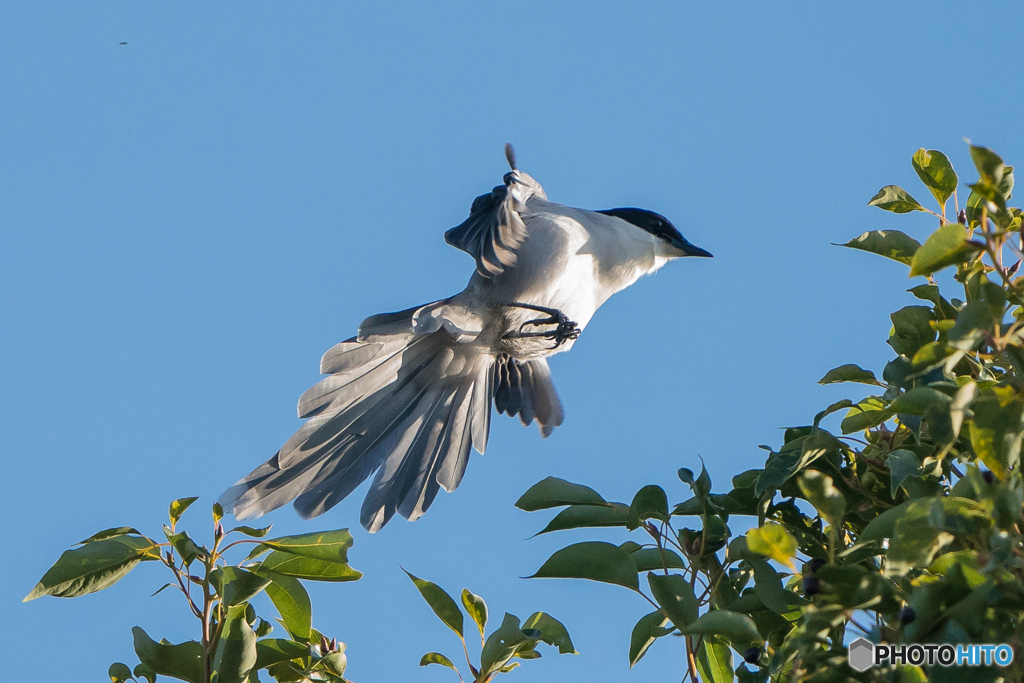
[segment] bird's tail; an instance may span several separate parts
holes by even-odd
[[[294,500],[294,506],[303,519],[318,516],[338,503],[376,471],[361,510],[360,523],[371,532],[381,529],[396,512],[413,521],[427,510],[441,487],[450,492],[458,486],[465,471],[471,446],[483,454],[489,431],[491,401],[497,394],[499,411],[520,415],[525,425],[536,418],[545,436],[562,421],[562,410],[544,359],[520,364],[468,342],[476,335],[466,313],[441,302],[404,311],[371,317],[362,323],[359,336],[330,348],[321,360],[321,372],[329,376],[303,394],[298,403],[299,416],[308,420],[273,457],[227,491],[219,501],[240,520],[257,517]]]

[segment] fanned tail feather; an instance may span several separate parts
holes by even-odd
[[[360,523],[372,533],[383,527],[396,513],[415,521],[430,507],[440,488],[453,492],[464,475],[471,447],[483,454],[488,439],[492,397],[500,411],[519,416],[525,425],[536,419],[545,437],[562,422],[562,409],[545,360],[518,363],[505,356],[494,357],[470,345],[459,344],[445,328],[420,335],[412,331],[416,309],[371,317],[360,326],[360,336],[338,344],[323,355],[321,370],[331,375],[304,393],[298,403],[299,416],[309,419],[272,458],[224,493],[219,502],[240,520],[252,519],[291,502],[301,517],[310,518],[325,513],[376,472],[361,509]]]

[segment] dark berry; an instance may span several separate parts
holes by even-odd
[[[820,593],[821,589],[820,580],[813,576],[806,576],[803,580],[803,585],[804,593],[807,597],[811,597]]]
[[[903,625],[907,625],[913,622],[916,618],[916,613],[914,609],[908,606],[900,610],[898,614],[898,618]]]
[[[756,647],[751,647],[744,651],[743,656],[744,661],[753,665],[759,665],[761,658],[761,649]]]
[[[993,472],[987,470],[982,473],[982,477],[984,481],[988,484],[993,484],[995,480],[995,476],[994,476]]]
[[[811,574],[815,574],[826,564],[825,560],[816,558],[807,563],[807,571]]]
[[[967,223],[967,217],[965,209],[961,209],[957,216],[958,222],[964,225],[968,224]]]

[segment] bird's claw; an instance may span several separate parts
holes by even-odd
[[[548,314],[547,318],[539,318],[527,321],[521,324],[516,332],[505,333],[504,337],[509,339],[520,338],[544,338],[554,340],[554,345],[550,348],[555,349],[567,341],[577,339],[581,331],[576,322],[569,320],[567,316],[559,310],[525,304],[510,304],[510,306],[534,310]],[[539,327],[553,325],[555,329],[548,331],[526,332],[522,331],[528,326]]]

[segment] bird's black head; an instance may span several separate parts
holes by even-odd
[[[685,256],[713,257],[711,253],[688,242],[671,222],[665,217],[652,211],[636,208],[616,208],[596,212],[620,218],[640,228],[682,251]]]

